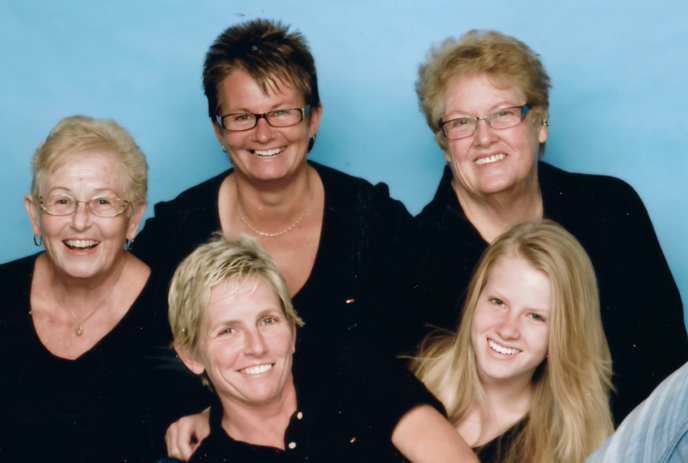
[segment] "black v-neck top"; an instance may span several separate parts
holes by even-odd
[[[164,432],[168,424],[178,417],[198,409],[194,391],[202,395],[197,379],[187,372],[168,348],[171,338],[165,307],[159,306],[156,292],[160,284],[158,276],[153,273],[136,300],[116,326],[89,350],[74,360],[60,358],[49,352],[41,342],[34,328],[30,305],[31,283],[36,255],[0,265],[0,366],[0,462],[150,462],[156,457],[164,455]]]
[[[390,198],[387,185],[381,183],[376,185],[313,162],[309,162],[321,178],[325,194],[324,214],[320,240],[313,268],[305,284],[293,298],[294,307],[306,324],[299,332],[297,343],[297,356],[310,351],[321,351],[324,346],[354,339],[365,339],[398,354],[410,342],[409,331],[416,329],[411,319],[400,312],[402,295],[398,283],[402,265],[400,256],[406,253],[413,230],[412,218],[402,203]],[[147,220],[144,228],[137,237],[134,253],[152,268],[170,278],[179,262],[201,244],[207,242],[214,232],[221,230],[218,208],[219,189],[224,179],[231,173],[232,169],[187,190],[171,201],[155,204],[155,217]]]
[[[612,408],[616,425],[650,394],[659,383],[688,360],[688,338],[685,328],[681,298],[643,203],[633,187],[614,177],[569,173],[543,162],[538,163],[538,177],[543,200],[544,216],[561,224],[578,239],[588,254],[595,269],[599,288],[601,316],[613,363],[613,382],[618,392],[612,395]],[[473,270],[488,245],[466,217],[451,186],[452,172],[447,166],[434,198],[415,219],[420,231],[421,277],[416,287],[415,301],[423,307],[426,322],[455,331],[461,307],[461,300]]]

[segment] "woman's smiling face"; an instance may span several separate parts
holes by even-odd
[[[255,128],[231,133],[214,123],[215,132],[219,142],[226,148],[237,173],[256,181],[284,180],[304,166],[310,138],[317,132],[321,111],[321,107],[311,109],[301,122],[288,127],[271,127],[264,118],[258,120]],[[263,114],[280,109],[304,108],[306,104],[303,97],[291,85],[276,77],[265,94],[248,72],[237,70],[225,77],[220,86],[220,115],[235,113]]]
[[[537,163],[540,144],[547,140],[547,127],[539,120],[535,120],[536,114],[530,111],[521,123],[513,127],[499,130],[493,128],[484,120],[478,121],[475,133],[468,137],[455,140],[447,140],[447,150],[444,157],[452,168],[455,187],[475,197],[481,198],[497,193],[513,191],[537,179]],[[495,86],[492,80],[485,74],[462,76],[450,84],[446,94],[442,120],[446,121],[466,116],[481,117],[500,109],[524,105],[528,103],[522,93],[514,86]]]
[[[508,258],[499,262],[490,270],[486,284],[481,293],[474,313],[471,328],[471,339],[476,359],[477,368],[481,382],[499,382],[517,379],[531,379],[534,372],[547,356],[551,316],[551,285],[549,277],[522,258]]]
[[[111,155],[95,151],[73,154],[54,170],[47,175],[40,187],[40,195],[45,198],[52,195],[66,195],[79,201],[76,209],[72,214],[61,216],[51,215],[37,207],[37,199],[27,195],[25,199],[26,208],[31,218],[34,234],[41,237],[47,253],[57,271],[73,278],[89,278],[105,276],[115,268],[118,261],[124,257],[125,253],[123,246],[126,240],[134,238],[143,210],[142,206],[133,211],[126,211],[114,217],[99,217],[90,212],[84,201],[100,196],[117,197],[123,199],[122,174],[122,167]]]
[[[221,282],[211,288],[208,308],[201,321],[199,343],[191,362],[185,361],[195,374],[200,374],[205,370],[221,399],[256,406],[280,401],[293,385],[291,369],[294,349],[294,325],[287,320],[282,310],[279,299],[268,283],[261,278],[253,278],[239,285],[233,280]]]

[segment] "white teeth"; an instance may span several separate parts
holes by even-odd
[[[254,375],[266,372],[272,368],[272,364],[267,364],[263,365],[253,367],[250,367],[239,371],[242,373],[248,374],[250,375]]]
[[[65,240],[64,242],[69,248],[76,249],[80,249],[93,247],[100,243],[99,241],[89,240]]]
[[[269,150],[254,150],[252,153],[253,155],[261,157],[272,157],[277,155],[284,151],[285,147]]]
[[[502,354],[511,355],[517,354],[521,351],[517,349],[512,349],[501,346],[493,341],[489,339],[488,340],[489,347],[496,351]]]
[[[498,154],[487,157],[478,159],[475,161],[475,164],[480,165],[486,164],[498,161],[504,159],[506,155],[502,153]]]

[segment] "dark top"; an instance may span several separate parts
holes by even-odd
[[[197,379],[173,369],[174,357],[167,347],[171,340],[165,307],[159,307],[156,302],[157,275],[152,274],[137,299],[119,323],[91,349],[73,361],[56,357],[43,346],[34,328],[30,308],[30,294],[35,255],[0,265],[0,362],[1,368],[0,383],[0,462],[150,462],[157,456],[164,455],[164,432],[168,424],[183,415],[196,410],[197,404],[175,403],[174,396],[183,395],[187,385],[197,387]]]
[[[612,399],[614,417],[617,424],[636,406],[646,398],[661,381],[688,360],[688,340],[684,324],[681,298],[661,249],[645,207],[636,192],[627,183],[612,177],[569,173],[540,161],[538,171],[545,217],[558,222],[578,239],[589,255],[595,269],[599,287],[602,322],[611,352],[614,373],[613,382],[618,392]],[[471,273],[488,244],[466,218],[451,185],[452,173],[446,168],[434,198],[416,218],[421,231],[423,274],[419,288],[423,288],[421,296],[428,321],[448,329],[456,329],[461,297],[469,281]]]
[[[292,416],[284,437],[285,450],[238,441],[231,438],[221,426],[222,406],[218,403],[211,408],[211,433],[196,450],[189,463],[206,463],[230,461],[236,463],[267,462],[303,462],[308,463],[329,462],[356,463],[373,462],[403,462],[408,461],[392,446],[391,437],[394,429],[402,416],[417,405],[429,404],[444,414],[444,408],[399,361],[390,366],[388,358],[371,358],[367,352],[349,344],[330,354],[330,361],[321,365],[319,381],[304,381],[300,371],[294,371],[294,380],[297,393],[297,410]]]
[[[481,463],[500,463],[506,460],[511,452],[511,447],[515,440],[523,431],[528,421],[527,415],[503,433],[481,446],[472,449]]]
[[[310,162],[321,178],[325,194],[324,214],[319,246],[313,268],[305,284],[293,298],[294,307],[306,324],[299,332],[296,355],[312,350],[321,350],[324,345],[355,338],[375,339],[379,344],[396,352],[400,350],[399,346],[408,340],[407,318],[395,312],[402,304],[392,302],[400,296],[396,282],[399,250],[403,249],[413,227],[412,218],[402,203],[390,198],[387,185],[381,183],[374,186],[365,180],[353,177],[316,163]],[[182,193],[172,201],[158,203],[155,207],[155,217],[147,220],[144,228],[137,237],[134,253],[152,268],[171,276],[178,263],[199,245],[208,241],[213,232],[221,230],[218,208],[218,196],[221,183],[233,170],[229,170]]]

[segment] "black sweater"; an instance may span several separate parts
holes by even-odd
[[[645,399],[660,382],[688,360],[688,340],[684,324],[681,298],[661,249],[645,207],[636,192],[627,183],[612,177],[569,173],[540,161],[538,176],[543,199],[544,216],[561,224],[578,239],[589,255],[595,270],[599,286],[601,315],[613,362],[613,382],[618,392],[612,398],[614,416],[617,424],[636,406]],[[419,287],[426,320],[438,326],[454,330],[458,319],[462,296],[469,281],[471,273],[487,245],[478,232],[467,219],[451,186],[451,171],[447,167],[434,198],[415,219],[420,228],[422,251],[422,279]]]

